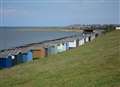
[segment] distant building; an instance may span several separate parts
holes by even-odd
[[[116,30],[120,30],[120,27],[116,27]]]

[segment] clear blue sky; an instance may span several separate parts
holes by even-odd
[[[73,24],[112,24],[119,24],[120,22],[120,0],[0,0],[0,26],[61,26]]]

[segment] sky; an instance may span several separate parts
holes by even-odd
[[[64,26],[74,24],[120,24],[120,0],[0,0],[0,26]]]

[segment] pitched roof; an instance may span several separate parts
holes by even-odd
[[[28,49],[26,48],[18,48],[14,49],[8,49],[2,52],[0,52],[0,58],[7,58],[8,56],[17,55],[21,52],[22,53],[24,53],[28,51]]]

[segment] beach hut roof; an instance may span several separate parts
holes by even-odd
[[[8,56],[17,55],[21,52],[21,53],[25,53],[29,51],[29,49],[27,48],[18,48],[14,49],[8,49],[2,52],[0,52],[0,58],[7,58]]]
[[[0,53],[0,58],[7,58],[9,56],[13,55],[17,55],[20,51],[21,50],[14,49],[12,50],[5,50],[5,51]]]

